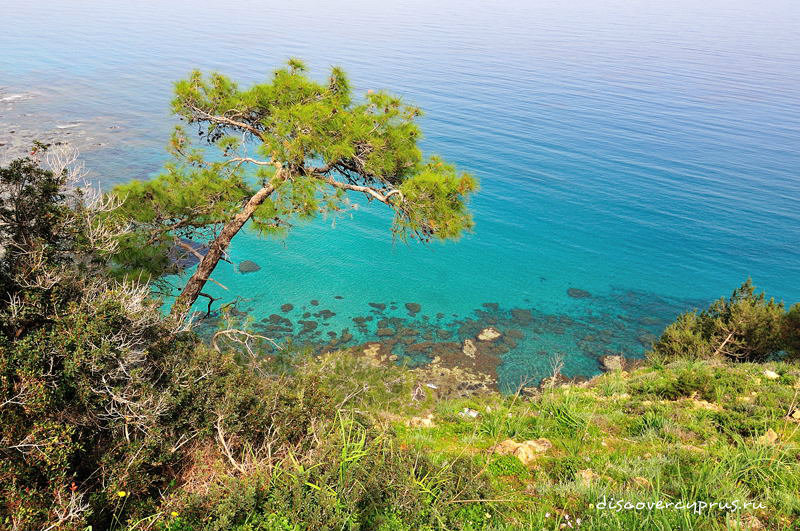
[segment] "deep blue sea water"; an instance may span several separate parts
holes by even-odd
[[[563,354],[567,376],[598,372],[597,356],[614,351],[640,356],[649,337],[681,311],[728,293],[748,276],[777,299],[800,302],[800,4],[793,0],[676,0],[657,2],[631,0],[367,1],[234,2],[202,1],[1,0],[0,13],[0,144],[39,127],[80,136],[88,168],[103,186],[156,173],[165,158],[163,146],[175,121],[169,114],[171,83],[193,68],[221,71],[246,84],[263,78],[290,55],[304,58],[320,79],[334,63],[347,69],[357,90],[387,88],[426,110],[424,150],[442,155],[480,178],[482,190],[473,202],[476,230],[456,243],[408,246],[391,242],[388,212],[378,207],[364,207],[351,217],[299,226],[284,241],[262,241],[247,233],[235,238],[232,258],[255,260],[263,269],[244,276],[225,263],[213,276],[230,289],[209,288],[213,295],[246,297],[243,307],[259,320],[277,312],[296,323],[307,311],[319,326],[304,339],[320,342],[345,329],[354,334],[351,344],[372,340],[380,318],[397,317],[423,331],[452,330],[461,339],[487,324],[522,332],[497,369],[504,386],[546,373],[553,355]],[[419,303],[423,309],[414,317],[407,315],[405,302]],[[590,292],[591,298],[568,297],[570,287]],[[352,318],[375,316],[360,330]],[[312,316],[324,308],[337,314],[326,319]],[[368,302],[388,304],[381,315]],[[285,315],[278,308],[286,302],[296,307]]]

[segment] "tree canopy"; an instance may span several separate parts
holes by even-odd
[[[243,89],[223,74],[194,72],[176,84],[172,109],[188,126],[196,128],[197,136],[194,140],[185,127],[176,127],[169,146],[172,158],[161,174],[151,180],[130,182],[115,189],[124,202],[119,212],[132,222],[133,228],[117,260],[130,274],[158,276],[175,267],[175,262],[166,259],[168,249],[181,248],[190,253],[197,253],[187,241],[208,242],[208,250],[174,307],[184,313],[196,299],[219,260],[224,258],[231,239],[248,221],[261,234],[285,234],[295,219],[308,219],[320,214],[335,213],[354,208],[349,194],[362,194],[370,201],[382,202],[394,212],[391,234],[403,241],[414,239],[422,241],[456,238],[474,225],[466,202],[477,189],[477,180],[436,156],[424,158],[419,145],[421,131],[416,121],[422,114],[421,110],[386,92],[368,92],[362,100],[355,99],[349,80],[341,68],[332,68],[326,83],[308,77],[304,63],[294,59],[274,73],[269,81]]]

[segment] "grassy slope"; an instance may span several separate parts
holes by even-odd
[[[728,365],[703,362],[677,362],[669,365],[645,367],[630,374],[622,372],[605,374],[584,385],[571,385],[546,390],[532,398],[490,396],[436,402],[431,400],[422,408],[434,413],[434,427],[406,427],[404,420],[396,420],[397,437],[406,444],[433,450],[441,457],[469,454],[481,463],[506,501],[494,504],[511,528],[530,529],[570,527],[601,530],[738,529],[760,528],[788,529],[797,524],[800,513],[800,423],[786,418],[798,406],[800,371],[797,366],[772,363],[769,367],[781,376],[772,381],[763,374],[767,366],[752,364]],[[661,501],[759,502],[766,506],[764,510],[750,508],[728,515],[716,508],[699,515],[690,510],[600,510],[592,506],[605,497],[635,502]],[[515,457],[495,455],[490,449],[505,438],[521,441],[546,437],[554,446],[526,466]],[[458,414],[465,406],[481,412],[477,419],[468,419]],[[779,438],[772,443],[760,438],[771,428]]]
[[[317,448],[264,466],[256,464],[248,479],[219,465],[220,471],[200,505],[177,501],[162,508],[167,530],[230,529],[250,531],[325,529],[330,514],[344,522],[329,527],[399,531],[422,529],[500,530],[521,529],[650,530],[796,529],[800,520],[800,423],[786,416],[800,406],[800,366],[784,363],[730,365],[711,362],[681,362],[601,375],[588,383],[546,389],[531,396],[504,396],[489,393],[463,398],[434,398],[428,376],[382,365],[341,352],[305,362],[296,370],[296,377],[342,399],[326,429],[320,429]],[[758,502],[766,506],[729,513],[718,510],[600,510],[595,506],[605,498],[635,502]],[[513,455],[499,455],[492,448],[509,438],[518,442],[546,438],[553,445],[525,464]],[[376,494],[386,501],[380,517],[371,517],[357,507]],[[405,455],[429,456],[434,465],[420,468],[418,458],[402,461]],[[464,407],[480,412],[476,419],[460,415]],[[779,374],[777,380],[764,376],[767,368]],[[774,441],[762,438],[770,429],[777,436]],[[206,523],[188,518],[192,510]],[[182,516],[167,517],[173,509]],[[210,481],[204,472],[201,483]]]

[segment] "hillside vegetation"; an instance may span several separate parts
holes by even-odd
[[[229,331],[210,344],[202,343],[183,322],[162,316],[147,284],[117,281],[110,271],[126,226],[116,217],[114,199],[90,194],[73,184],[69,166],[56,158],[16,161],[0,171],[0,529],[23,530],[372,530],[640,529],[649,530],[793,529],[800,518],[800,367],[793,360],[800,342],[798,306],[788,311],[757,293],[749,282],[703,312],[686,314],[664,332],[645,366],[630,372],[616,370],[584,383],[527,389],[509,397],[481,390],[467,397],[451,397],[436,384],[442,374],[382,364],[357,349],[313,357],[286,347],[277,355],[265,356],[248,331]]]

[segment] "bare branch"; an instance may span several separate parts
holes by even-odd
[[[265,140],[260,130],[253,126],[244,122],[239,121],[220,115],[214,115],[194,105],[188,105],[192,112],[197,115],[196,120],[206,120],[213,123],[239,128],[246,131],[263,140]]]
[[[224,338],[244,346],[247,351],[251,356],[256,357],[256,353],[253,351],[253,347],[250,342],[254,340],[263,340],[272,344],[276,349],[281,350],[282,348],[274,339],[261,335],[251,333],[241,330],[232,328],[216,332],[211,341],[212,346],[217,352],[221,352],[218,342],[218,338]]]
[[[329,176],[322,174],[314,174],[320,179],[332,186],[339,189],[364,193],[366,195],[383,203],[393,207],[398,206],[389,200],[395,195],[399,195],[401,202],[403,199],[402,192],[397,189],[393,189],[386,191],[379,190],[368,186],[357,185],[338,181]]]

